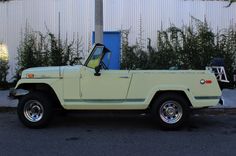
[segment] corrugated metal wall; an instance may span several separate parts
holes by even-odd
[[[142,21],[142,26],[144,31],[143,36],[144,39],[151,38],[154,44],[156,42],[157,30],[164,29],[170,26],[170,22],[180,27],[184,24],[189,24],[191,18],[189,17],[193,16],[201,20],[207,19],[215,30],[229,27],[229,25],[236,22],[236,4],[234,4],[229,8],[225,8],[228,2],[206,1],[196,1],[174,0],[104,0],[104,27],[105,31],[118,31],[124,29],[130,29],[130,44],[135,43],[139,33],[140,27],[140,18]],[[6,43],[8,47],[10,58],[10,63],[11,67],[10,71],[10,75],[13,75],[15,68],[17,53],[17,49],[21,36],[21,32],[25,29],[26,22],[36,31],[46,32],[45,24],[49,29],[49,30],[56,34],[58,33],[58,14],[61,13],[61,30],[63,38],[67,34],[70,39],[72,39],[74,33],[78,33],[83,39],[84,45],[84,49],[86,52],[91,41],[92,32],[94,29],[94,0],[14,0],[6,3],[0,3],[0,42]]]

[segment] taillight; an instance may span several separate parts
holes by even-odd
[[[212,84],[213,81],[211,80],[206,80],[202,79],[200,82],[200,84],[204,85],[205,84]]]
[[[207,84],[211,84],[212,82],[212,80],[206,80],[205,83]]]

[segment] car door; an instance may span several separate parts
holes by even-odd
[[[128,90],[131,78],[131,76],[128,71],[107,70],[101,70],[100,72],[101,76],[95,76],[95,70],[87,67],[83,67],[81,71],[81,77],[80,81],[81,91],[82,95],[81,96],[83,100],[92,100],[96,102],[96,100],[98,101],[102,100],[105,101],[109,101],[113,102],[114,101],[121,102],[125,100],[127,95]]]
[[[99,46],[95,47],[93,52],[81,70],[80,83],[81,98],[84,100],[102,101],[115,101],[120,102],[125,100],[127,95],[128,90],[131,78],[131,74],[127,71],[123,70],[124,71],[116,70],[108,70],[109,65],[110,55],[108,54],[111,54],[109,50],[103,46]],[[100,67],[99,69],[99,73],[96,73],[95,70],[96,67]]]

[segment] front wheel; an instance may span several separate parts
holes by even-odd
[[[18,116],[21,122],[26,126],[30,128],[40,128],[44,127],[48,125],[52,117],[52,105],[47,96],[40,92],[34,92],[27,95],[26,95],[19,100],[19,102],[17,110]]]
[[[189,106],[188,102],[185,98],[180,95],[171,93],[167,93],[169,94],[163,94],[156,99],[153,104],[151,109],[152,113],[152,115],[154,118],[158,123],[162,129],[169,130],[175,130],[180,128],[184,125],[188,118],[189,114]]]

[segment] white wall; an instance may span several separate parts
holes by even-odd
[[[134,44],[139,33],[140,19],[141,17],[144,31],[143,38],[152,38],[152,43],[156,43],[157,30],[161,30],[161,25],[165,29],[172,23],[177,26],[181,26],[184,24],[189,24],[191,15],[202,20],[207,19],[214,30],[218,29],[227,28],[231,24],[236,22],[236,4],[232,4],[231,8],[224,8],[228,4],[227,2],[207,1],[196,1],[174,0],[104,0],[104,27],[105,31],[118,31],[122,29],[127,29],[131,28],[130,42]],[[45,23],[52,33],[58,34],[58,13],[61,12],[61,30],[63,38],[67,34],[70,39],[72,39],[74,33],[78,33],[83,39],[84,45],[84,49],[86,52],[91,41],[91,33],[94,29],[94,0],[14,0],[7,3],[0,3],[0,41],[7,44],[10,57],[10,65],[11,65],[9,77],[10,77],[14,74],[17,54],[17,49],[21,36],[21,32],[25,29],[26,21],[36,31],[46,32]]]

